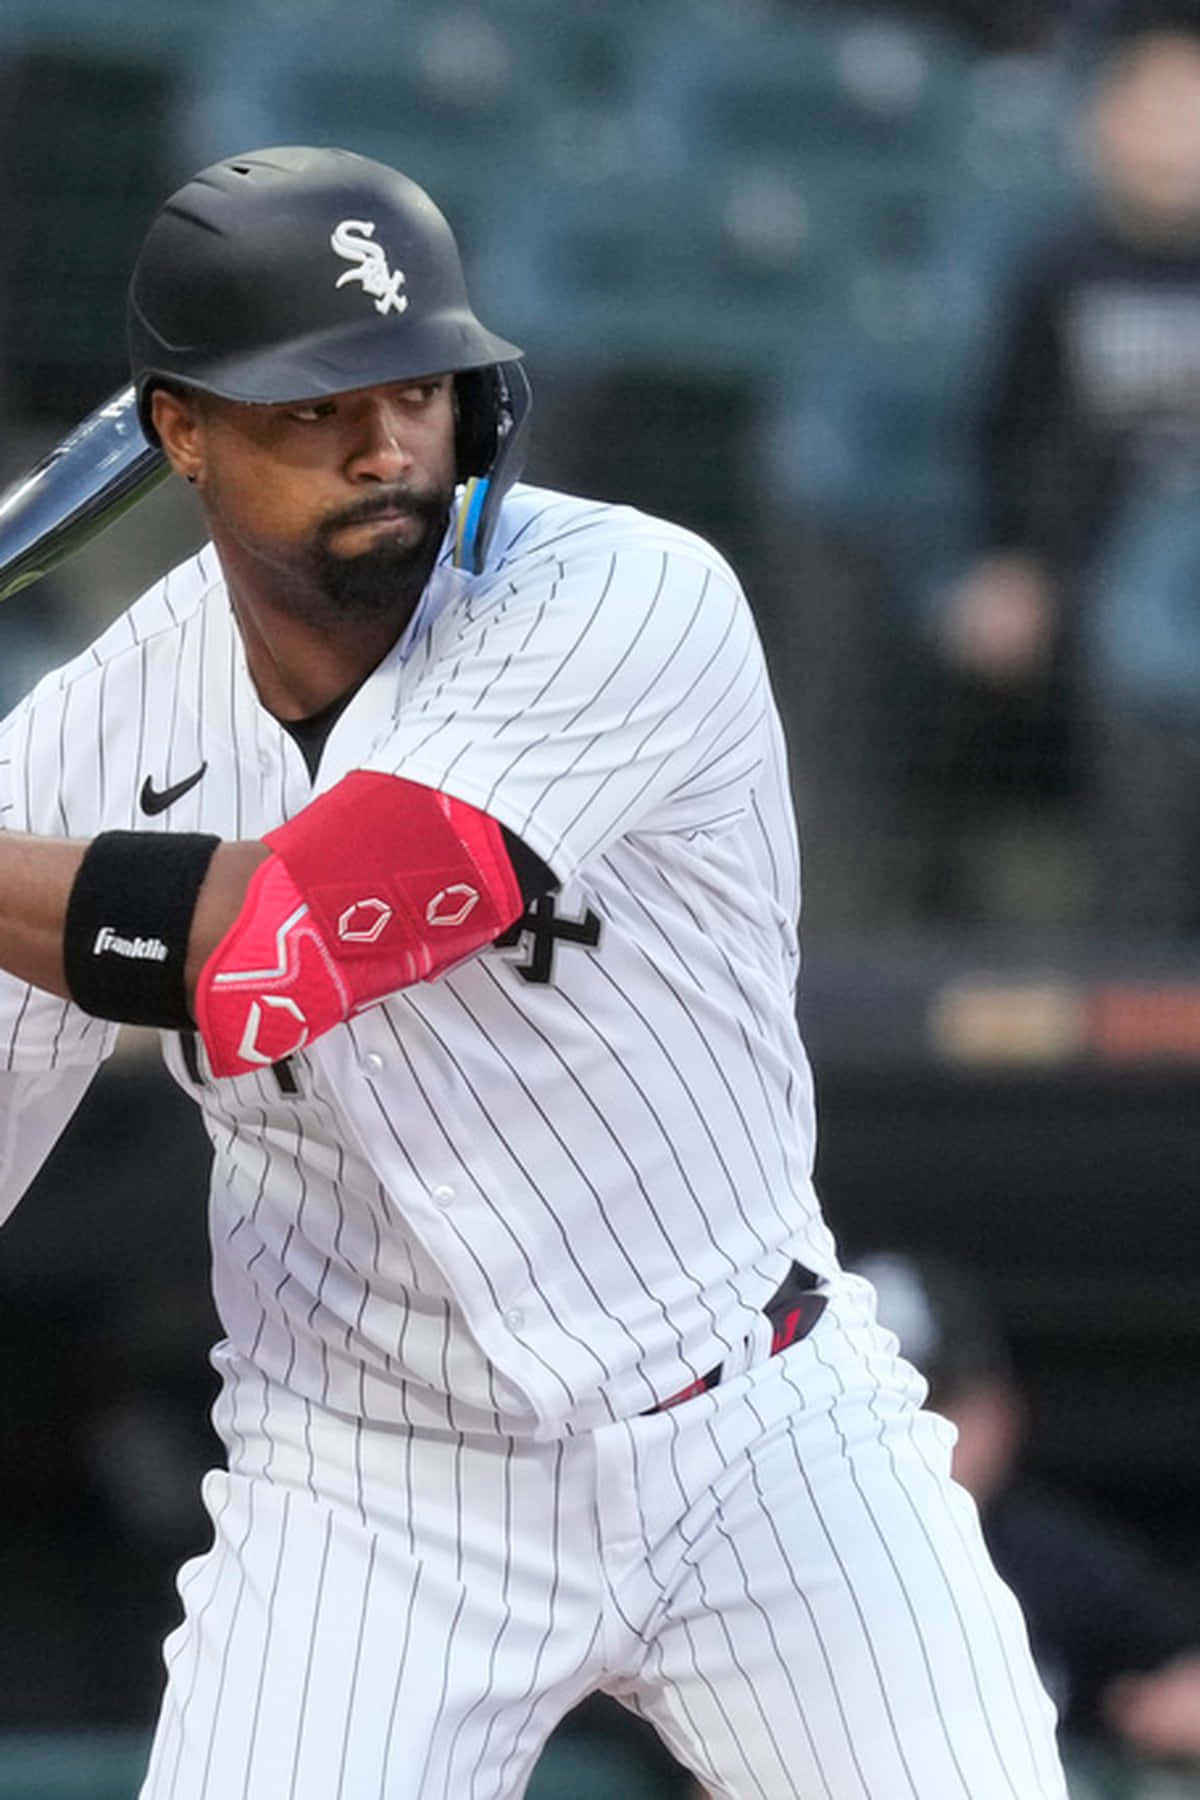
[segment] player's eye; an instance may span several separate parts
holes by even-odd
[[[314,423],[333,416],[336,410],[333,402],[313,402],[287,408],[287,416],[301,423]]]
[[[409,404],[426,405],[432,402],[442,391],[445,385],[445,378],[437,378],[427,381],[408,384],[401,390],[401,398]]]

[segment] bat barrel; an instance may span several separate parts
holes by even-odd
[[[152,489],[169,471],[162,451],[146,442],[138,417],[133,386],[121,390],[90,414],[25,474],[0,495],[0,601],[21,590],[70,557]]]

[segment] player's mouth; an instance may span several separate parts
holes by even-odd
[[[421,495],[394,488],[361,500],[325,521],[321,532],[327,541],[350,532],[394,531],[398,528],[422,524],[429,510]]]
[[[355,542],[372,541],[391,536],[412,541],[422,533],[425,521],[419,508],[398,504],[371,512],[368,516],[339,521],[325,527],[326,540],[341,549]]]
[[[369,530],[376,526],[387,526],[419,519],[421,515],[416,509],[405,507],[395,507],[374,514],[367,519],[351,521],[338,528],[342,530]]]

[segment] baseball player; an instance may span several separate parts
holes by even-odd
[[[813,1091],[794,1016],[798,866],[782,738],[749,608],[731,570],[707,543],[663,520],[515,482],[530,394],[518,351],[474,317],[451,231],[426,194],[392,170],[340,150],[280,149],[218,163],[179,189],[152,222],[129,288],[131,358],[144,428],[195,490],[211,539],[15,710],[0,748],[0,1037],[5,1205],[17,1201],[125,1020],[159,1027],[170,1072],[201,1109],[213,1144],[211,1219],[225,1467],[204,1483],[214,1542],[180,1574],[183,1621],[165,1644],[166,1688],[143,1800],[482,1800],[519,1795],[555,1721],[591,1690],[606,1690],[647,1718],[709,1793],[739,1800],[1063,1800],[1051,1709],[1035,1677],[1018,1608],[989,1565],[970,1501],[949,1481],[949,1429],[919,1408],[924,1386],[875,1323],[870,1287],[842,1271],[812,1188]]]

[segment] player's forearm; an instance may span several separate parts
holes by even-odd
[[[86,846],[79,842],[6,832],[0,838],[0,968],[38,988],[68,998],[63,957],[63,930],[67,904]]]
[[[88,846],[86,842],[7,832],[0,835],[0,968],[40,989],[65,998],[71,997],[64,964],[64,938],[68,901]],[[193,996],[198,972],[236,918],[253,871],[269,854],[265,844],[252,841],[219,844],[199,892],[188,938],[185,980],[189,999]]]
[[[202,968],[237,919],[246,897],[248,885],[255,871],[271,853],[266,844],[258,841],[223,842],[215,852],[198,895],[189,936],[185,975],[186,992],[194,1010],[196,985]]]

